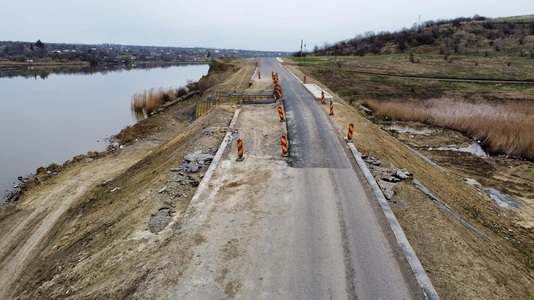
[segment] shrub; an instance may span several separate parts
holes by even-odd
[[[187,93],[187,89],[185,87],[181,87],[177,89],[176,92],[176,97],[180,97],[186,95]]]
[[[162,88],[157,89],[153,88],[149,90],[144,90],[143,92],[137,93],[132,96],[132,110],[138,113],[142,112],[148,115],[154,112],[164,103],[169,101],[174,100],[174,89],[169,89],[165,90]]]

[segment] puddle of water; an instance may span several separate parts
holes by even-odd
[[[513,207],[515,208],[519,208],[519,202],[515,199],[507,195],[503,194],[499,191],[495,189],[491,188],[484,188],[483,191],[489,195],[500,207],[505,208],[509,208]]]
[[[489,195],[491,199],[495,201],[500,207],[509,209],[510,207],[519,208],[520,204],[519,201],[510,196],[504,194],[497,190],[493,188],[483,188],[482,191]],[[465,178],[466,183],[474,186],[481,187],[480,183],[474,179],[470,178]]]
[[[466,147],[461,148],[449,147],[440,147],[435,149],[435,150],[446,151],[455,151],[469,153],[484,158],[490,157],[489,156],[481,147],[477,142],[472,142],[471,144]]]
[[[424,127],[413,127],[401,125],[392,125],[386,128],[387,129],[391,131],[394,131],[402,133],[407,133],[419,135],[428,135],[434,132],[434,131],[428,128]]]

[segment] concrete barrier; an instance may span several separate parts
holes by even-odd
[[[321,92],[323,92],[324,91],[325,101],[331,101],[335,103],[334,97],[328,93],[315,84],[303,84],[303,85],[313,97],[317,100],[321,100]]]

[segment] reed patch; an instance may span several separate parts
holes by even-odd
[[[365,105],[371,108],[377,116],[384,119],[410,121],[415,121],[458,130],[478,141],[491,153],[498,153],[534,159],[534,104],[530,101],[511,101],[469,100],[450,98],[437,98],[426,100],[381,100],[369,99],[364,101]]]
[[[167,102],[175,100],[175,99],[184,95],[189,91],[189,87],[181,87],[177,88],[153,88],[136,93],[132,97],[131,103],[132,107],[132,111],[136,113],[136,115],[141,115],[145,117],[154,113],[163,104]]]

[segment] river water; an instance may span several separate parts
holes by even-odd
[[[6,192],[18,182],[17,176],[27,176],[41,166],[47,166],[52,163],[61,164],[75,156],[90,151],[104,151],[109,144],[105,140],[123,128],[136,123],[136,119],[131,110],[131,99],[134,94],[152,88],[165,88],[185,86],[189,80],[196,81],[208,72],[209,65],[183,65],[160,68],[123,70],[102,73],[82,74],[51,74],[47,76],[0,78],[0,103],[2,111],[0,119],[0,197],[0,204]]]

